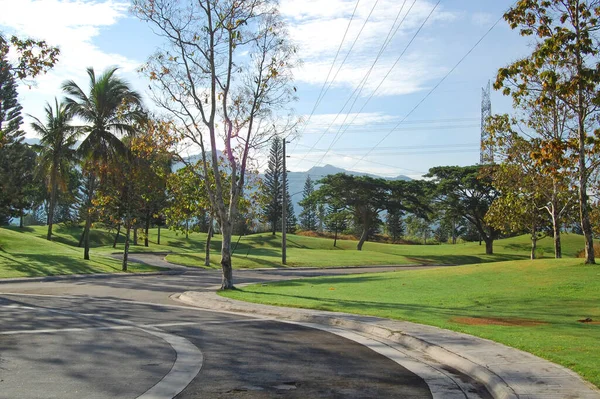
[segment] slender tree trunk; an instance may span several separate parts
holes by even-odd
[[[210,247],[212,235],[213,223],[213,219],[211,216],[210,221],[208,228],[208,232],[206,241],[205,252],[205,260],[204,265],[206,266],[210,266]]]
[[[20,218],[19,227],[22,229],[24,226],[24,210],[22,206],[20,209]]]
[[[122,266],[122,271],[126,272],[128,269],[128,258],[130,243],[131,222],[127,220],[127,225],[126,229],[125,240],[123,257]]]
[[[485,240],[486,254],[488,255],[492,255],[493,253],[493,238],[485,237],[483,237],[484,242]]]
[[[113,244],[113,248],[117,248],[116,247],[118,241],[119,235],[120,237],[121,224],[119,223],[117,227],[117,231],[115,236]]]
[[[555,183],[554,185],[551,204],[552,206],[551,213],[553,229],[554,249],[556,259],[562,258],[561,238],[560,223],[560,211],[558,211],[559,206],[557,199],[557,188]]]
[[[334,245],[332,246],[336,247],[337,243],[337,237],[338,231],[337,226],[336,224],[334,231]]]
[[[585,264],[595,264],[595,256],[593,242],[593,234],[589,214],[589,207],[587,189],[587,182],[589,174],[586,163],[586,150],[585,146],[586,142],[585,124],[586,120],[586,107],[583,92],[582,81],[584,78],[584,63],[582,53],[577,51],[575,59],[577,68],[577,74],[579,78],[577,85],[577,107],[579,148],[578,147],[579,174],[578,172],[579,184],[579,191],[580,213],[581,224],[585,240]],[[576,40],[577,44],[582,43],[581,33],[579,23],[579,9],[575,13],[575,26]]]
[[[186,220],[186,230],[185,228],[186,239],[190,238],[189,237],[189,220]]]
[[[55,181],[54,182],[54,178],[52,184],[51,182],[51,186],[50,203],[48,213],[48,221],[47,240],[51,242],[52,236],[53,224],[54,214],[56,203],[56,193],[57,189]]]
[[[536,259],[537,239],[538,241],[537,234],[537,228],[535,224],[532,225],[531,238],[532,244],[530,257],[532,261]]]
[[[137,246],[138,244],[138,230],[137,226],[133,226],[133,245]]]
[[[89,260],[90,238],[89,240],[91,225],[91,214],[89,209],[86,218],[86,223],[84,229],[84,258],[85,260]]]
[[[369,229],[370,228],[366,227],[364,228],[359,241],[357,245],[357,250],[360,251],[361,251],[364,243],[367,239],[368,235],[368,231]]]
[[[149,247],[149,236],[150,220],[150,216],[148,213],[146,219],[145,232],[144,245],[145,247]]]
[[[81,235],[79,241],[78,246],[80,249],[83,245],[84,240],[86,231],[85,228],[84,228]]]
[[[234,289],[233,278],[231,256],[231,249],[232,227],[230,220],[222,220],[221,224],[222,236],[221,258],[222,276],[222,283],[221,290]]]
[[[158,227],[158,231],[157,244],[160,245],[161,233],[161,228],[160,224],[156,227]]]

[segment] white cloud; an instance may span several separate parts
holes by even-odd
[[[350,55],[335,80],[334,86],[356,88],[366,74],[394,23],[397,14],[402,10],[398,21],[405,20],[378,63],[367,84],[367,90],[361,96],[368,96],[390,69],[398,56],[434,7],[434,3],[427,1],[417,1],[412,8],[413,1],[379,0],[363,30],[363,25],[375,3],[371,1],[360,2],[336,62],[335,73],[360,32],[360,36],[352,48]],[[330,0],[326,2],[315,0],[284,0],[281,4],[281,12],[288,19],[290,36],[298,46],[304,60],[304,65],[296,71],[295,76],[299,81],[317,85],[321,84],[325,81],[337,50],[356,4],[355,0]],[[412,93],[421,89],[426,81],[436,77],[443,72],[436,64],[435,60],[416,50],[409,50],[402,60],[385,81],[386,83],[376,95],[395,95]],[[419,37],[421,41],[428,31],[434,24],[453,20],[458,15],[444,10],[441,6],[435,10]]]
[[[20,89],[21,101],[27,113],[40,113],[44,102],[55,96],[60,96],[60,84],[67,79],[72,79],[82,85],[87,83],[86,67],[92,66],[99,72],[110,66],[118,66],[131,79],[139,63],[123,55],[105,52],[96,46],[94,40],[102,30],[114,25],[121,19],[127,16],[129,2],[116,0],[95,1],[71,0],[0,0],[0,28],[4,33],[44,40],[51,45],[59,46],[61,51],[57,65],[47,74],[36,78],[36,85],[30,89]]]
[[[488,26],[492,24],[494,22],[495,18],[492,14],[483,12],[477,12],[471,15],[471,19],[475,25],[480,26]]]

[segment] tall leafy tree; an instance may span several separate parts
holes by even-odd
[[[127,82],[116,76],[117,68],[110,68],[98,77],[93,68],[88,68],[87,72],[89,79],[89,91],[85,92],[72,80],[63,83],[62,88],[68,97],[64,101],[72,110],[74,114],[85,122],[85,126],[80,127],[80,132],[87,135],[78,149],[82,156],[86,158],[86,164],[88,168],[88,199],[86,221],[83,234],[84,252],[84,259],[89,259],[89,233],[92,222],[92,210],[91,204],[93,200],[96,175],[95,171],[98,165],[108,163],[110,159],[114,159],[116,154],[124,154],[128,151],[117,135],[125,134],[134,135],[135,131],[134,123],[144,117],[141,107],[141,95],[133,90]]]
[[[303,209],[300,214],[300,225],[303,230],[312,231],[317,231],[318,220],[317,209],[318,205],[312,198],[314,190],[314,184],[309,174],[305,181],[303,192],[303,200],[299,203]]]
[[[265,201],[262,213],[263,217],[271,226],[272,235],[275,235],[276,231],[280,231],[281,227],[283,184],[283,154],[282,139],[276,136],[272,139],[267,170],[266,170],[262,188]]]
[[[590,159],[598,153],[597,132],[593,130],[593,121],[598,117],[600,101],[600,93],[597,88],[600,83],[600,70],[598,37],[600,10],[600,0],[548,0],[542,1],[518,0],[504,16],[511,28],[518,29],[522,35],[535,38],[536,42],[530,55],[500,70],[495,88],[504,87],[505,94],[512,94],[515,99],[527,96],[532,92],[529,83],[533,78],[541,83],[537,88],[538,106],[547,106],[548,101],[556,97],[574,113],[573,134],[569,145],[575,156],[578,185],[580,221],[585,238],[585,262],[589,264],[595,263],[592,228],[589,215],[588,182],[597,164]],[[511,80],[520,83],[511,88],[504,85]],[[552,68],[548,68],[549,60],[552,64]]]
[[[221,251],[222,289],[233,289],[232,248],[232,228],[244,190],[251,151],[264,143],[267,138],[286,130],[282,109],[295,97],[291,72],[296,63],[296,48],[287,41],[287,32],[278,10],[278,3],[268,0],[245,1],[209,0],[186,2],[167,0],[133,0],[133,12],[141,19],[150,23],[167,42],[166,46],[151,57],[150,61],[142,68],[152,81],[156,102],[180,121],[182,134],[201,149],[204,176],[209,176],[208,169],[212,168],[216,184],[207,187],[208,196],[222,231]],[[221,166],[217,161],[217,151],[221,147],[227,163]],[[227,173],[230,184],[226,188],[222,178],[222,169]]]
[[[17,100],[16,79],[34,78],[52,68],[55,63],[60,52],[58,48],[49,46],[43,41],[37,41],[30,39],[23,39],[12,35],[8,40],[0,31],[0,149],[8,140],[17,141],[23,135],[19,128],[22,121],[21,108]],[[12,63],[8,61],[7,56],[11,48],[17,56]]]
[[[17,142],[24,134],[20,129],[23,119],[21,114],[22,108],[18,101],[17,83],[15,78],[11,72],[12,67],[7,58],[7,54],[0,49],[0,141],[5,142]]]
[[[32,128],[40,137],[39,154],[37,164],[38,173],[42,176],[45,181],[49,195],[49,202],[47,222],[48,224],[47,239],[51,240],[55,213],[59,192],[67,192],[71,171],[76,161],[76,156],[74,148],[77,138],[77,132],[70,123],[72,118],[72,112],[64,103],[60,103],[55,99],[54,109],[48,102],[45,108],[45,123],[33,116]]]
[[[485,221],[485,216],[489,208],[498,195],[489,175],[481,175],[482,166],[470,166],[464,167],[454,166],[432,167],[426,176],[432,178],[437,187],[437,201],[443,204],[447,209],[451,209],[453,213],[461,216],[474,226],[486,245],[486,254],[493,254],[493,241],[499,237],[499,231]]]

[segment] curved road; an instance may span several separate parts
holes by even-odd
[[[344,337],[304,326],[231,314],[212,312],[181,306],[169,299],[169,295],[190,290],[211,290],[221,282],[217,271],[182,271],[180,275],[92,277],[43,282],[0,283],[0,398],[190,398],[383,398],[387,397],[432,398],[432,392],[443,392],[429,387],[437,377],[425,380],[411,371],[428,366],[403,353],[383,356],[385,343]],[[240,271],[235,274],[237,283],[274,280],[299,276],[392,270],[388,268],[364,269]],[[450,387],[451,394],[436,397],[486,397],[466,382],[461,389]],[[157,263],[151,256],[136,256],[150,263]]]

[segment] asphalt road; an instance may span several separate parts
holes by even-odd
[[[168,295],[185,291],[214,289],[220,282],[219,272],[199,271],[176,275],[89,278],[44,282],[0,283],[0,398],[162,398],[166,397],[189,398],[267,398],[274,397],[297,398],[432,398],[430,389],[424,380],[396,362],[354,341],[323,331],[297,325],[178,306]],[[294,271],[236,271],[237,282],[262,281],[289,278],[290,274],[302,276],[323,273],[314,270]],[[328,270],[332,274],[365,271],[360,269]]]

